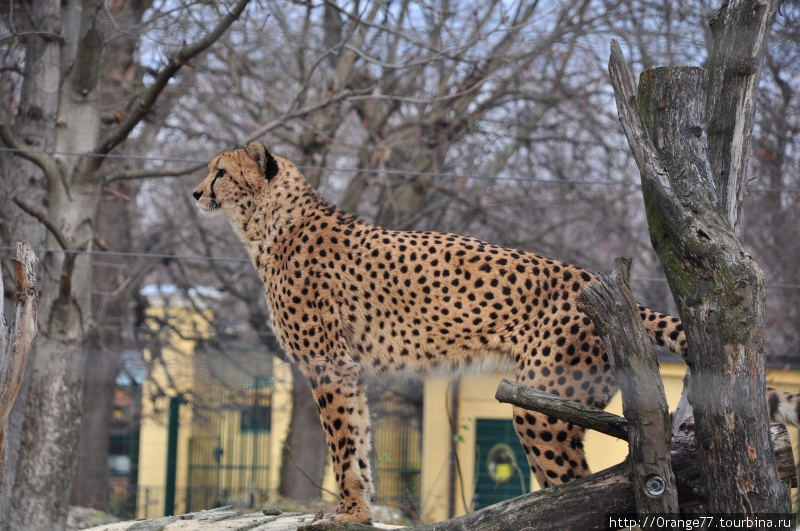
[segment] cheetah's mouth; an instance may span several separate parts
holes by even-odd
[[[213,215],[216,211],[220,210],[220,205],[217,199],[215,197],[205,201],[197,201],[197,206],[201,213],[208,215]]]

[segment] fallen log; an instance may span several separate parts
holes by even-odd
[[[451,531],[473,529],[484,531],[498,531],[529,528],[539,531],[561,531],[565,529],[598,530],[607,529],[607,514],[636,514],[636,505],[630,469],[627,463],[620,464],[576,481],[542,490],[499,503],[464,516],[415,528],[419,531]],[[703,504],[705,493],[700,478],[694,437],[690,436],[672,437],[671,451],[672,467],[676,480],[680,509]],[[783,425],[775,424],[769,427],[780,476],[785,482],[796,482],[791,446],[787,430]]]

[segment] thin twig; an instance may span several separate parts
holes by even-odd
[[[137,170],[117,170],[105,176],[104,183],[107,184],[119,180],[127,180],[153,178],[170,177],[176,177],[192,173],[202,168],[206,167],[207,163],[203,162],[180,169],[175,168],[169,169],[150,168]]]
[[[94,148],[93,152],[103,154],[108,153],[128,136],[133,129],[146,115],[150,113],[156,101],[169,82],[188,61],[204,51],[209,47],[225,32],[244,10],[250,0],[239,0],[228,14],[227,13],[210,32],[196,42],[183,47],[175,55],[171,56],[167,65],[158,73],[154,82],[140,98],[129,115],[125,118],[113,132],[106,137]]]
[[[292,454],[291,449],[287,444],[285,447],[286,455],[288,456],[292,463],[298,470],[314,487],[319,489],[334,496],[338,499],[340,495],[326,488],[317,482],[307,474],[303,468],[299,466]]]

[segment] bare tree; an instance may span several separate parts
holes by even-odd
[[[213,44],[241,14],[249,0],[219,7],[217,12],[206,10],[204,16],[217,20],[207,28],[198,28],[191,43],[175,48],[153,72],[152,80],[121,109],[118,124],[104,132],[103,127],[101,72],[107,25],[116,21],[101,2],[68,2],[63,5],[34,0],[22,20],[11,17],[18,12],[9,9],[6,27],[27,39],[26,55],[14,57],[26,66],[20,91],[22,108],[3,108],[0,138],[15,156],[30,162],[46,184],[46,204],[22,190],[13,196],[16,206],[47,228],[46,246],[60,251],[48,253],[43,260],[41,314],[40,335],[25,386],[18,402],[18,423],[12,426],[13,465],[6,468],[0,491],[0,529],[63,529],[75,468],[80,429],[86,346],[96,327],[92,307],[92,263],[84,252],[95,247],[97,209],[105,182],[101,168],[105,156],[126,140],[154,109],[159,96],[187,62]],[[42,136],[33,137],[22,131],[31,112],[40,119]],[[40,93],[50,98],[44,105],[31,102]],[[6,151],[6,168],[13,166]],[[41,142],[31,146],[32,137]],[[22,174],[17,182],[27,182]]]

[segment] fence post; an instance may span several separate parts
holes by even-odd
[[[177,453],[178,439],[179,413],[181,398],[177,396],[171,398],[169,404],[168,430],[167,453],[167,461],[164,516],[173,516],[175,511],[176,474],[177,470]]]

